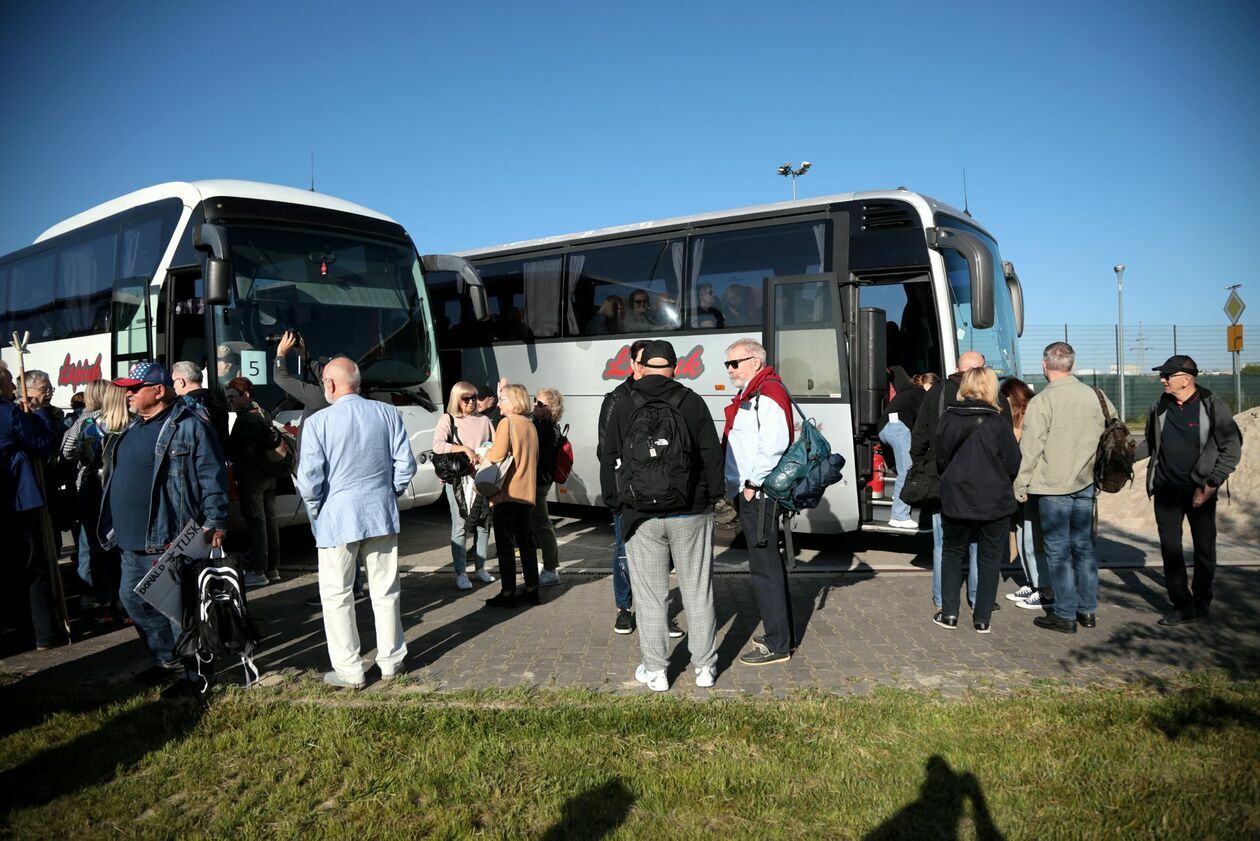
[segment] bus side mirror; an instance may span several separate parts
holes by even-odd
[[[192,229],[192,240],[194,249],[207,255],[205,273],[205,303],[209,306],[229,304],[230,299],[230,290],[233,278],[233,274],[228,256],[227,237],[223,227],[209,223],[200,223]]]
[[[206,262],[205,279],[205,303],[209,306],[227,305],[230,300],[230,290],[233,274],[230,262],[224,259],[209,257]]]
[[[1012,261],[1003,261],[1003,271],[1006,281],[1014,312],[1017,336],[1022,336],[1024,329],[1024,306],[1021,283],[1013,265]]]
[[[979,238],[967,232],[950,228],[937,227],[928,229],[928,244],[939,250],[948,248],[957,252],[966,260],[969,270],[971,297],[971,322],[974,329],[992,328],[995,318],[995,300],[994,275],[991,252]]]
[[[455,272],[457,293],[469,298],[476,321],[483,322],[489,319],[489,307],[483,280],[474,267],[464,258],[451,255],[425,255],[421,257],[422,269],[427,272]]]

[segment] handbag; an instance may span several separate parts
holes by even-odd
[[[500,463],[491,463],[477,471],[475,475],[475,486],[477,493],[486,498],[490,498],[500,493],[513,463],[512,448],[512,425],[509,417],[508,426],[509,445],[508,453]]]
[[[460,451],[452,453],[432,454],[431,459],[437,479],[445,483],[452,483],[465,476],[471,475],[473,471],[472,464],[468,456]],[[451,433],[448,437],[448,443],[456,443],[461,444],[454,419],[449,413],[445,416],[451,419]]]

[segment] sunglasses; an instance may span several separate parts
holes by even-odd
[[[733,360],[728,360],[724,363],[727,369],[733,370],[744,362],[755,357],[744,357],[744,358]]]
[[[149,383],[145,384],[141,384],[128,386],[126,390],[130,393],[136,393],[143,389],[152,387],[158,385],[158,383]]]
[[[631,305],[637,307],[642,306],[646,307],[648,302],[646,299],[636,299],[631,301]]]
[[[476,399],[474,395],[465,395],[460,398],[460,402],[463,403],[472,402]]]
[[[1181,376],[1190,376],[1184,372],[1173,372],[1175,373],[1167,374],[1162,373],[1158,376],[1160,380],[1170,380],[1176,377]]]

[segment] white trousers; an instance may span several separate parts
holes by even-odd
[[[402,626],[400,602],[400,580],[398,568],[398,535],[392,534],[318,550],[318,574],[324,626],[332,667],[340,677],[356,682],[363,680],[365,668],[360,652],[360,643],[352,591],[356,568],[361,558],[366,566],[369,592],[375,621],[377,650],[376,663],[386,675],[398,671],[407,652]]]

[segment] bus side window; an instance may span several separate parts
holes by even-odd
[[[569,254],[566,271],[569,304],[568,327],[571,335],[577,332],[587,336],[646,333],[678,329],[682,323],[679,303],[684,247],[681,239],[630,243]]]
[[[689,323],[694,327],[711,328],[760,326],[764,313],[763,288],[766,277],[820,273],[826,270],[826,246],[828,222],[818,221],[748,228],[692,237],[691,243],[690,275],[693,281],[689,297],[690,313]]]

